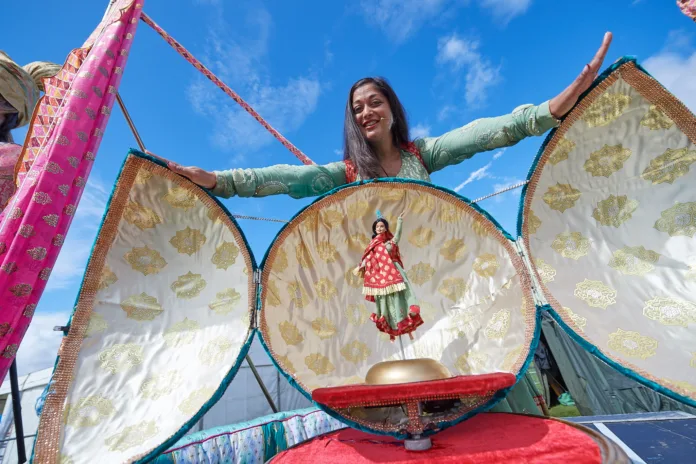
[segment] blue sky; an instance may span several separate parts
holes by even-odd
[[[565,2],[546,0],[381,0],[344,2],[302,1],[146,0],[145,11],[261,113],[271,123],[318,164],[341,158],[343,110],[351,83],[369,74],[388,77],[408,111],[413,136],[436,136],[478,118],[506,114],[522,103],[538,104],[556,95],[576,77],[598,48],[604,32],[610,29],[615,37],[604,66],[624,55],[635,55],[646,68],[693,110],[696,106],[696,26],[680,12],[672,0],[628,0]],[[259,167],[280,163],[297,164],[298,160],[214,85],[205,79],[145,24],[140,23],[120,90],[149,150],[184,164],[196,164],[204,168]],[[49,329],[64,323],[71,310],[105,204],[127,150],[136,144],[119,111],[115,108],[76,218],[18,357],[20,371],[27,372],[52,365],[59,337]],[[0,39],[3,49],[21,64],[36,60],[62,62],[71,49],[80,46],[102,17],[107,1],[35,0],[32,15],[16,1],[2,6],[4,19]],[[483,153],[433,176],[433,181],[473,199],[524,179],[543,138],[530,138],[502,152]],[[230,199],[223,203],[234,213],[286,219],[311,201],[269,196],[264,199]],[[514,233],[520,190],[480,203],[509,231]],[[245,220],[240,223],[259,261],[281,225],[280,224]],[[14,137],[21,141],[27,130],[17,130]]]

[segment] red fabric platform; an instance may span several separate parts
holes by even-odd
[[[336,409],[360,406],[373,406],[401,404],[411,401],[422,401],[444,399],[452,399],[464,396],[493,394],[499,390],[511,387],[515,382],[515,375],[508,373],[493,373],[491,374],[461,376],[440,380],[388,385],[352,385],[336,387],[320,388],[312,391],[312,399],[316,402]]]
[[[489,464],[493,463],[574,464],[600,464],[602,460],[600,448],[590,435],[579,429],[563,422],[547,418],[503,413],[483,413],[433,436],[431,449],[423,452],[406,451],[402,442],[392,438],[369,434],[351,429],[346,429],[323,435],[281,453],[271,460],[271,464],[309,463],[318,464],[327,462],[344,464],[371,463],[464,463]]]

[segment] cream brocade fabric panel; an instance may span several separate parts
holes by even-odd
[[[106,252],[105,264],[97,270],[91,262],[83,288],[83,295],[96,281],[98,286],[93,308],[78,307],[78,312],[88,310],[89,320],[75,368],[75,374],[64,405],[64,419],[60,437],[60,456],[72,463],[100,462],[112,463],[129,461],[151,450],[171,436],[196,414],[212,396],[237,360],[249,331],[251,262],[244,242],[222,210],[198,188],[161,167],[144,160],[130,156],[119,182],[128,182],[137,173],[131,190],[126,187],[112,199],[108,214],[120,216],[113,223],[117,229],[110,231],[108,218],[100,232],[100,239],[92,255],[93,262]]]
[[[696,399],[696,168],[696,120],[677,100],[630,63],[616,71],[587,97],[563,124],[547,148],[532,179],[526,204],[524,236],[548,298],[556,311],[571,328],[610,358],[644,377],[692,399]],[[674,121],[691,133],[691,141]],[[635,87],[643,89],[643,96]]]
[[[388,336],[379,332],[369,318],[375,307],[362,296],[362,282],[351,273],[369,242],[376,211],[380,210],[394,229],[399,212],[406,211],[400,248],[405,268],[421,306],[421,313],[425,323],[414,332],[415,342],[403,337],[407,358],[426,357],[441,361],[454,375],[499,372],[517,373],[527,357],[534,332],[535,317],[534,306],[529,289],[523,292],[519,275],[526,281],[526,271],[512,244],[483,216],[457,198],[433,188],[413,183],[377,183],[344,189],[313,204],[288,225],[275,242],[264,265],[261,320],[260,325],[263,336],[279,365],[308,392],[320,387],[362,383],[369,368],[380,361],[400,359],[399,342],[391,343]]]

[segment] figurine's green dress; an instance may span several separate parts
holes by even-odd
[[[511,146],[528,136],[539,136],[560,123],[550,113],[548,101],[538,105],[524,105],[517,108],[510,114],[498,117],[480,119],[438,137],[427,137],[413,141],[420,151],[425,167],[412,153],[402,150],[402,165],[397,177],[431,182],[429,174],[449,166],[456,165],[480,152]],[[302,166],[282,165],[260,168],[216,171],[217,184],[213,191],[215,195],[226,198],[234,196],[249,197],[259,197],[277,194],[287,194],[294,198],[301,198],[320,195],[346,183],[345,163],[341,161],[322,165],[306,165]],[[539,396],[531,379],[524,376],[504,401],[498,404],[493,410],[540,414],[534,398]]]

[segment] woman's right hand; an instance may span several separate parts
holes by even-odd
[[[193,182],[207,189],[213,189],[217,183],[216,175],[212,172],[206,171],[200,168],[193,166],[189,166],[185,167],[173,162],[160,157],[146,150],[146,153],[166,163],[169,169],[177,174],[187,178]]]

